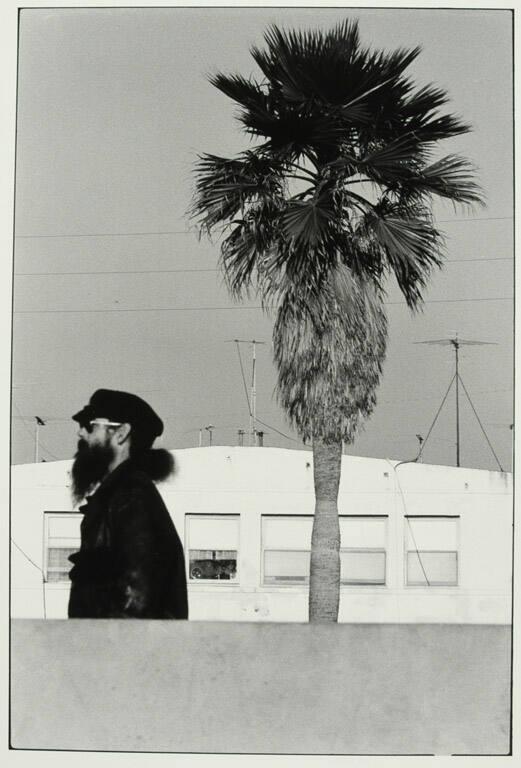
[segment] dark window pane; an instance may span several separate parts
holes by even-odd
[[[236,579],[237,573],[237,551],[231,550],[190,550],[189,555],[189,576],[190,580],[232,580]]]

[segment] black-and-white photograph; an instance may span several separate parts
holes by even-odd
[[[10,750],[190,754],[352,756],[512,756],[512,682],[514,370],[513,10],[497,8],[97,6],[18,8],[12,293],[10,493]]]

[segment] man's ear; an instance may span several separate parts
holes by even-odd
[[[127,441],[131,431],[131,426],[127,423],[123,423],[117,430],[116,434],[116,438],[118,445],[122,444]]]

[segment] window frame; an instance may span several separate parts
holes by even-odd
[[[70,538],[68,537],[50,536],[51,521],[54,519],[76,519],[80,524],[83,518],[83,514],[79,512],[69,511],[60,511],[44,510],[43,517],[43,546],[42,569],[43,581],[46,586],[50,585],[54,587],[59,587],[70,586],[70,580],[68,574],[72,566],[71,562],[69,569],[63,579],[49,580],[49,573],[63,573],[63,570],[57,567],[49,567],[49,553],[51,549],[62,549],[67,550],[72,548],[69,542],[61,544],[52,544],[53,539],[63,542]],[[81,544],[81,534],[79,533],[78,537],[71,537],[70,542],[74,542],[73,552],[79,551]]]
[[[279,582],[277,581],[266,583],[265,566],[265,552],[301,553],[310,554],[310,550],[296,547],[290,548],[281,547],[271,548],[267,550],[263,547],[261,541],[261,586],[267,588],[291,587],[292,588],[309,588],[309,568],[304,580],[295,580],[293,581],[285,579]],[[303,517],[299,515],[298,517]]]
[[[241,580],[240,561],[241,543],[241,517],[240,513],[194,512],[184,514],[184,540],[185,562],[187,585],[190,589],[193,585],[197,588],[213,586],[221,589],[225,587],[236,587],[240,586]],[[190,519],[217,519],[215,520],[231,519],[236,521],[237,526],[236,575],[234,579],[191,578],[190,571]],[[204,548],[208,551],[221,551],[216,549]]]
[[[264,544],[264,520],[271,518],[289,520],[298,519],[313,520],[314,514],[277,514],[270,513],[261,515],[260,577],[260,586],[265,589],[309,589],[309,572],[305,581],[266,582],[265,567],[265,551],[290,552],[311,552],[311,542],[308,550],[300,547],[282,546],[272,547],[267,549]],[[384,589],[388,587],[388,563],[389,535],[388,514],[344,514],[339,516],[339,526],[342,519],[377,519],[385,521],[385,547],[342,547],[340,542],[339,556],[344,552],[384,552],[384,582],[353,581],[344,583],[340,578],[340,589],[346,589],[350,590],[362,588]]]
[[[342,581],[342,576],[340,576],[340,584],[341,588],[346,587],[358,587],[362,586],[377,587],[383,587],[387,586],[387,569],[388,561],[386,549],[370,547],[358,548],[340,548],[340,554],[352,552],[361,553],[374,553],[383,554],[384,558],[383,581],[358,581],[354,580],[350,581]]]
[[[282,514],[270,513],[266,514],[261,514],[260,547],[260,569],[259,574],[261,587],[268,590],[273,589],[309,590],[309,572],[305,581],[290,581],[267,583],[265,581],[265,555],[266,549],[264,545],[264,522],[266,519],[303,520],[312,520],[314,515],[304,514]],[[268,551],[287,552],[310,552],[310,550],[299,547],[294,547],[277,546],[277,547],[269,548]]]
[[[461,586],[461,563],[460,559],[461,547],[461,528],[460,524],[461,516],[449,514],[414,514],[410,515],[404,515],[404,534],[403,538],[404,554],[404,587],[415,590],[422,589],[448,589],[453,590]],[[408,549],[409,533],[412,529],[409,522],[410,519],[418,519],[434,521],[443,520],[454,520],[456,525],[455,537],[456,545],[456,549]],[[430,581],[427,583],[413,582],[409,581],[408,566],[409,554],[416,554],[420,557],[422,553],[429,554],[455,554],[456,576],[456,582],[450,582]]]

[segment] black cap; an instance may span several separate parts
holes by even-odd
[[[133,430],[139,434],[142,439],[152,444],[155,438],[161,435],[163,431],[163,422],[149,405],[141,398],[133,394],[125,392],[105,389],[99,389],[92,396],[88,404],[71,418],[81,424],[97,418],[105,418],[111,421],[130,424]]]

